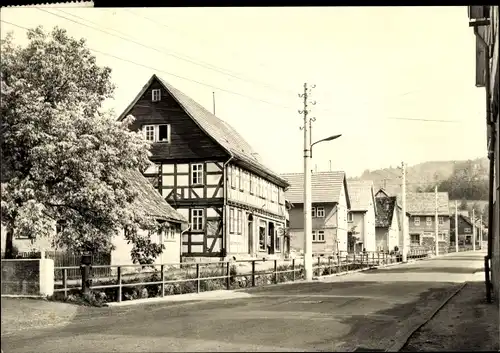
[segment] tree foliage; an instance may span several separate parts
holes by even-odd
[[[111,97],[114,89],[109,68],[98,66],[83,39],[77,40],[68,36],[65,30],[56,27],[49,34],[40,27],[28,32],[29,42],[26,47],[15,46],[11,33],[1,43],[2,59],[0,64],[2,97],[0,106],[2,139],[2,172],[1,219],[8,229],[6,256],[12,246],[12,236],[27,235],[33,238],[54,235],[55,220],[64,220],[64,227],[53,239],[53,244],[78,253],[108,251],[112,250],[112,238],[123,228],[127,238],[133,245],[134,262],[151,262],[162,250],[162,246],[155,244],[138,230],[159,231],[161,226],[134,204],[135,194],[121,171],[137,168],[142,169],[149,164],[149,144],[138,134],[127,129],[133,118],[129,117],[121,124],[110,113],[101,111],[102,101]]]

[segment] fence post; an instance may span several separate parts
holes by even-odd
[[[321,258],[322,257],[318,256],[318,273],[317,275],[318,277],[322,275],[321,270]]]
[[[162,263],[161,268],[161,282],[162,280],[161,289],[161,296],[164,297],[165,295],[165,277],[164,270],[164,266]]]
[[[377,265],[380,266],[380,252],[377,252]]]
[[[337,275],[340,271],[341,259],[340,254],[339,252],[337,255]]]
[[[229,260],[226,264],[226,287],[228,291],[230,288],[230,263]]]
[[[197,287],[197,293],[200,293],[201,284],[200,277],[200,264],[198,263],[196,263],[196,271]]]
[[[292,261],[292,281],[295,281],[296,276],[295,269],[295,258],[293,258]]]
[[[275,258],[274,263],[274,281],[276,285],[278,282],[277,266],[277,261]]]
[[[118,282],[117,303],[122,301],[122,281],[121,266],[118,266],[117,270]]]
[[[67,296],[67,269],[65,268],[63,268],[63,275],[62,279],[64,291],[64,298],[68,297]]]
[[[255,287],[255,260],[252,260],[252,287]]]

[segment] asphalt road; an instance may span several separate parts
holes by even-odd
[[[479,251],[452,255],[419,262],[324,279],[311,283],[298,283],[259,288],[204,300],[181,302],[166,302],[119,307],[97,308],[79,308],[73,317],[64,324],[48,328],[17,331],[2,337],[2,348],[5,353],[24,352],[104,352],[246,351],[352,351],[359,347],[385,350],[410,332],[413,327],[431,314],[463,281],[482,280],[481,271],[484,253]]]

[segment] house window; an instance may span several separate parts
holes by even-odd
[[[192,166],[191,177],[191,184],[194,185],[203,184],[203,164],[201,163],[197,164],[193,164]]]
[[[233,166],[231,166],[231,187],[235,188],[236,186],[236,168]]]
[[[259,228],[259,250],[261,251],[265,251],[266,249],[266,222],[264,221],[260,221]]]
[[[242,234],[242,212],[243,211],[239,210],[237,212],[237,232],[238,234]]]
[[[420,217],[414,217],[414,225],[416,226],[420,226]]]
[[[256,191],[255,194],[258,196],[262,195],[260,193],[261,186],[260,183],[260,179],[257,177],[254,179]]]
[[[464,228],[464,233],[471,233],[471,228]]]
[[[411,234],[410,237],[410,244],[413,245],[420,245],[420,234]]]
[[[171,133],[170,124],[162,124],[160,125],[143,125],[143,131],[144,135],[147,141],[154,142],[170,142]]]
[[[249,174],[249,190],[250,194],[254,195],[254,179],[253,175]]]
[[[440,225],[444,224],[444,218],[442,217],[440,217],[438,218],[439,222]]]
[[[353,222],[353,214],[350,212],[348,212],[347,215],[347,221],[349,222]]]
[[[317,208],[313,207],[311,209],[311,217],[314,218],[316,217],[316,209]]]
[[[238,172],[238,182],[240,191],[243,191],[244,189],[244,171],[240,170]]]
[[[278,188],[278,203],[281,204],[282,204],[282,199],[283,201],[282,194],[282,189],[280,188]]]
[[[317,231],[317,239],[314,241],[319,242],[323,242],[325,241],[324,232],[325,231],[319,230],[321,231]]]
[[[159,89],[153,89],[152,92],[152,100],[153,102],[160,101],[161,99],[161,90]]]
[[[204,229],[204,210],[202,209],[192,209],[191,211],[192,225],[192,230],[196,231],[200,231]]]
[[[234,208],[230,208],[230,215],[229,219],[230,227],[230,233],[234,233],[235,231],[235,219],[236,221],[235,214],[235,210]]]
[[[426,224],[427,226],[431,226],[432,224],[432,217],[426,217]]]
[[[313,230],[312,233],[312,239],[314,243],[316,240],[316,231]]]
[[[316,213],[316,217],[320,218],[324,218],[325,216],[325,211],[324,207],[317,207]]]
[[[438,234],[438,241],[446,241],[446,237],[447,233],[441,232],[439,233]]]
[[[280,252],[281,250],[281,239],[282,239],[280,235],[279,234],[279,230],[280,228],[278,227],[275,232],[275,247],[276,251]]]

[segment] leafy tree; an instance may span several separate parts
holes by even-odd
[[[163,246],[152,243],[148,235],[140,235],[138,228],[157,232],[162,227],[134,204],[136,195],[131,189],[123,172],[148,166],[149,146],[140,134],[127,129],[133,118],[129,116],[124,123],[117,122],[110,112],[103,112],[100,108],[104,100],[111,97],[114,89],[110,79],[111,69],[98,66],[83,39],[77,40],[68,36],[65,30],[56,27],[49,34],[40,27],[28,32],[29,42],[26,47],[15,46],[11,33],[1,43],[2,59],[0,64],[2,97],[0,106],[2,139],[1,143],[2,159],[1,221],[7,227],[6,257],[12,257],[12,240],[15,235],[26,235],[33,237],[52,236],[54,246],[63,247],[78,253],[108,251],[112,250],[112,238],[123,228],[127,240],[133,244],[132,256],[135,262],[150,263],[163,250]],[[54,236],[55,220],[64,220],[64,228]]]
[[[458,209],[463,211],[468,210],[468,204],[466,199],[462,199],[460,205],[459,203]]]

